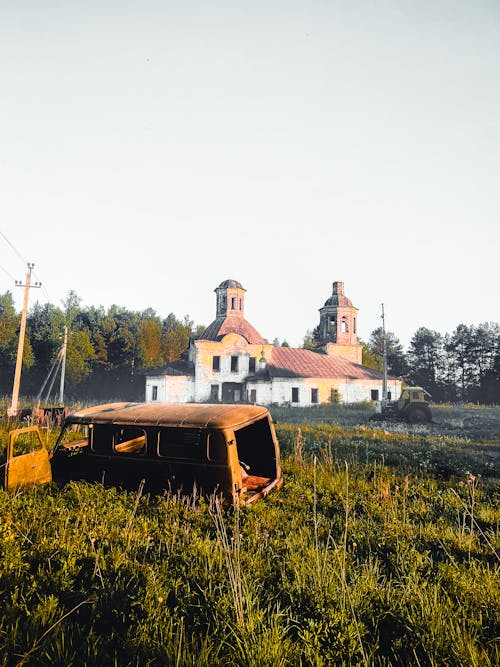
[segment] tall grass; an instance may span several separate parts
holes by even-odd
[[[314,426],[278,425],[285,477],[284,489],[244,509],[222,509],[217,500],[168,494],[160,497],[74,482],[61,489],[50,486],[14,493],[0,491],[0,665],[197,665],[201,666],[460,665],[499,665],[499,498],[497,471],[487,466],[479,452],[499,453],[492,445],[428,431],[319,424]],[[0,431],[3,447],[7,433]]]

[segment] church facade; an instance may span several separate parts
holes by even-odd
[[[362,347],[357,338],[357,309],[345,295],[343,282],[334,282],[331,295],[320,310],[317,347],[312,350],[300,348],[278,347],[271,344],[244,318],[245,290],[237,280],[225,280],[216,289],[216,317],[200,337],[191,341],[188,349],[179,360],[150,372],[146,377],[145,398],[146,402],[215,402],[230,403],[245,402],[269,405],[307,406],[336,402],[350,403],[380,399],[382,395],[382,373],[362,365]],[[398,398],[402,381],[389,377],[388,388],[392,398]]]

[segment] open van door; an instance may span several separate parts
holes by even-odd
[[[44,484],[52,481],[52,472],[48,450],[44,444],[38,426],[31,426],[10,431],[9,436],[5,475],[5,489],[17,489],[38,484]]]

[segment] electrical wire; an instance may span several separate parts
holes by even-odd
[[[26,264],[28,263],[27,261],[15,247],[10,241],[4,233],[0,230],[0,234],[12,249],[25,265]]]
[[[4,233],[0,229],[0,234],[16,254],[21,261],[25,264],[28,264],[27,260],[25,259],[17,249],[11,242]],[[39,283],[40,282],[42,288],[49,302],[53,301],[51,297],[45,287],[43,282],[35,272],[32,273]],[[13,280],[14,280],[13,276],[0,266],[7,274]]]
[[[14,278],[4,267],[0,266],[0,269],[10,277],[13,281],[15,280]]]

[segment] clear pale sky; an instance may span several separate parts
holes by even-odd
[[[319,324],[319,309],[330,295],[333,281],[341,280],[359,313],[359,333],[365,340],[380,323],[380,302],[385,303],[387,327],[406,345],[420,325],[445,333],[458,325],[500,320],[499,291],[500,223],[500,3],[496,0],[333,1],[319,0],[105,1],[0,0],[0,229],[20,255],[0,236],[0,294],[11,289],[20,310],[23,292],[12,283],[26,274],[24,259],[33,262],[44,289],[31,291],[30,300],[59,304],[74,289],[84,306],[117,304],[136,311],[152,307],[160,315],[188,316],[206,326],[215,316],[215,287],[226,278],[238,279],[246,289],[246,317],[264,337],[300,345],[307,330]]]

